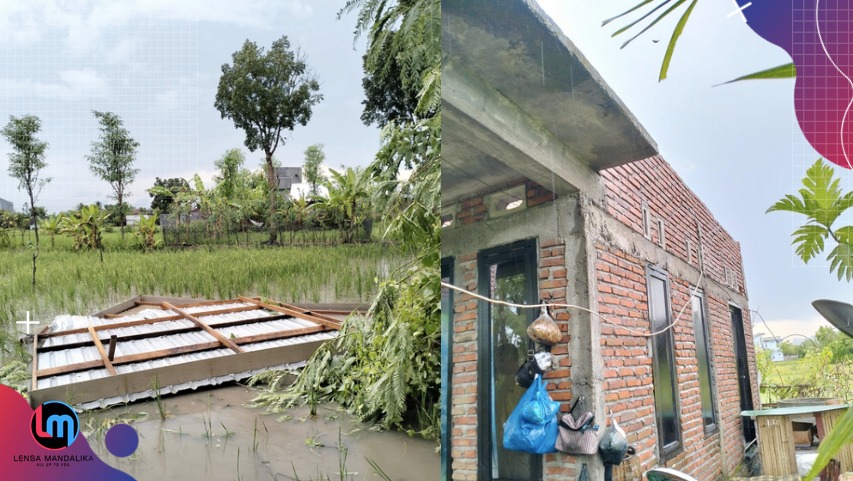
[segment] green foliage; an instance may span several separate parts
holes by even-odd
[[[93,110],[93,114],[99,122],[100,135],[98,141],[91,143],[91,153],[87,157],[91,171],[103,180],[109,183],[114,193],[113,198],[117,200],[119,222],[123,238],[126,214],[126,206],[123,200],[131,194],[127,188],[134,180],[139,171],[133,167],[139,145],[130,135],[129,131],[123,126],[123,122],[119,116],[111,112],[101,112]]]
[[[269,199],[268,224],[271,244],[277,242],[276,217],[276,201],[278,194],[273,161],[273,156],[279,144],[284,142],[284,134],[294,129],[296,125],[306,125],[311,117],[313,106],[323,98],[319,93],[319,83],[309,71],[303,55],[290,49],[290,41],[284,36],[274,42],[268,52],[247,39],[241,50],[232,54],[232,64],[223,64],[214,105],[220,112],[223,118],[230,118],[236,127],[246,132],[245,145],[251,151],[262,150],[265,155]]]
[[[158,216],[156,210],[153,215],[148,217],[141,214],[135,234],[139,239],[142,249],[147,252],[156,249],[162,242],[156,239],[156,231],[157,233],[156,221]]]
[[[38,117],[29,114],[19,118],[10,115],[10,121],[0,132],[13,149],[8,155],[9,161],[8,174],[19,182],[19,189],[26,191],[30,199],[30,205],[34,215],[35,212],[35,193],[51,180],[47,178],[40,178],[41,171],[47,167],[45,156],[48,144],[37,139],[36,134],[40,131],[41,123]]]
[[[189,185],[185,178],[176,178],[160,179],[158,176],[155,180],[154,187],[162,187],[166,191],[148,189],[149,196],[153,198],[151,204],[151,209],[157,211],[162,214],[167,214],[171,213],[175,198],[178,193],[189,190]]]
[[[51,216],[44,220],[41,227],[43,232],[44,232],[50,236],[51,244],[52,249],[55,245],[55,237],[59,232],[61,225],[61,218],[58,216]]]
[[[411,115],[388,120],[382,129],[381,147],[368,171],[379,183],[377,201],[388,222],[386,237],[397,240],[415,255],[415,260],[382,283],[366,317],[352,316],[345,323],[337,340],[318,349],[290,389],[283,393],[270,390],[259,397],[256,402],[278,409],[301,400],[337,402],[361,419],[377,421],[381,427],[405,428],[431,439],[438,439],[440,416],[436,415],[440,392],[440,154],[441,150],[440,79],[440,0],[385,1],[381,0],[349,0],[341,13],[359,10],[355,35],[368,32],[368,50],[365,60],[365,73],[392,90],[417,92],[417,103]],[[408,180],[399,180],[399,170],[403,167],[415,168]]]
[[[408,429],[420,410],[437,405],[439,396],[440,294],[437,272],[411,265],[402,279],[389,280],[380,285],[380,291],[366,316],[353,315],[345,323],[337,339],[324,345],[314,354],[289,391],[281,392],[277,390],[285,376],[281,373],[259,375],[252,382],[270,382],[268,389],[255,399],[255,403],[276,412],[301,400],[312,398],[314,402],[336,402],[346,407],[361,420],[376,421],[383,428],[395,427]],[[431,439],[437,439],[439,432],[438,419],[431,419],[432,425],[415,426],[411,430]]]
[[[234,148],[227,151],[215,164],[220,173],[214,177],[217,192],[226,202],[235,199],[240,182],[241,168],[245,162],[245,158],[242,152],[238,149]]]
[[[325,183],[328,193],[328,197],[319,199],[318,203],[333,224],[339,226],[341,233],[341,238],[344,243],[351,243],[355,241],[358,230],[372,215],[372,199],[374,188],[370,172],[356,168],[347,167],[344,171],[330,170],[331,176]]]
[[[314,196],[318,194],[317,186],[324,182],[324,178],[320,168],[325,159],[325,155],[323,151],[323,144],[314,144],[306,148],[305,153],[305,160],[303,166],[304,180],[311,185],[310,195]]]
[[[661,69],[659,75],[659,82],[666,78],[676,45],[698,1],[692,0],[685,10],[675,26],[662,61]],[[626,11],[603,22],[603,27],[612,21],[633,13],[650,4],[654,4],[647,12],[625,26],[615,31],[612,36],[617,36],[641,24],[665,6],[671,3],[671,0],[643,0]],[[621,49],[640,36],[645,33],[665,18],[676,11],[685,4],[688,0],[677,0],[670,7],[659,14],[641,28],[641,30],[622,44]]]
[[[76,213],[63,217],[60,223],[60,232],[71,236],[75,242],[73,248],[75,251],[84,250],[103,250],[103,229],[107,214],[102,211],[95,205],[90,205],[84,207]]]
[[[848,359],[853,359],[853,338],[850,337],[838,330],[827,326],[822,326],[815,332],[815,342],[819,349],[829,349],[832,354],[831,362],[839,362]]]
[[[780,344],[780,348],[784,356],[790,356],[795,355],[799,358],[804,356],[806,352],[806,346],[802,343],[798,345],[793,343],[789,341],[784,341]]]
[[[794,239],[792,243],[798,256],[806,263],[824,251],[826,242],[830,238],[838,244],[828,255],[827,259],[830,263],[830,272],[836,273],[839,279],[853,280],[853,226],[834,228],[834,224],[839,217],[853,205],[853,192],[842,193],[839,179],[834,177],[834,170],[822,159],[818,159],[814,165],[808,169],[798,196],[789,194],[769,208],[766,212],[785,211],[806,215],[808,222],[796,230],[793,235]]]
[[[755,354],[756,358],[756,366],[763,383],[768,377],[771,373],[772,361],[772,355],[771,351],[764,349],[756,348]]]
[[[782,65],[766,69],[750,74],[744,75],[729,81],[720,85],[723,85],[745,80],[764,79],[777,79],[796,78],[796,66],[792,63]]]

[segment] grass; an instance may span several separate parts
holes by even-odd
[[[789,361],[781,361],[772,363],[770,367],[770,373],[767,378],[762,380],[763,384],[784,385],[794,385],[802,383],[806,379],[808,372],[808,365],[801,359]]]
[[[101,264],[98,252],[73,252],[70,238],[58,235],[52,248],[49,237],[43,236],[35,291],[31,284],[31,249],[19,246],[0,250],[0,359],[5,364],[15,359],[28,361],[29,346],[17,344],[18,327],[14,323],[24,319],[27,311],[43,325],[59,314],[88,314],[136,295],[188,296],[215,299],[228,299],[240,295],[265,297],[286,302],[368,302],[374,293],[376,282],[397,265],[402,257],[396,249],[378,243],[324,247],[211,247],[175,250],[165,249],[144,253],[133,246],[132,235],[123,245],[117,232],[105,235],[105,255]]]

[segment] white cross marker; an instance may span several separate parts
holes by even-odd
[[[30,333],[30,326],[33,325],[37,325],[40,323],[37,321],[30,321],[30,313],[31,312],[27,311],[27,320],[25,321],[17,321],[16,324],[22,324],[26,325],[26,332],[28,336]]]
[[[727,18],[733,17],[732,16],[739,13],[742,17],[744,22],[746,23],[748,21],[742,11],[752,5],[752,2],[749,2],[742,6],[738,6],[737,0],[732,0],[732,1],[737,8],[736,10],[728,14]]]

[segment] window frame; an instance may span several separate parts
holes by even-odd
[[[659,454],[659,462],[663,463],[683,452],[684,446],[681,412],[680,392],[678,388],[678,375],[673,332],[670,328],[665,334],[668,340],[668,350],[669,354],[668,363],[671,374],[675,423],[676,427],[676,441],[664,446],[664,437],[662,431],[662,410],[658,405],[656,396],[653,389],[657,438],[657,446]],[[650,332],[654,332],[655,328],[652,319],[652,297],[651,293],[652,279],[654,278],[663,282],[664,290],[664,311],[667,319],[666,326],[671,325],[673,321],[671,307],[672,302],[670,284],[668,272],[654,265],[647,265],[646,274],[649,323]],[[655,340],[651,337],[649,342],[652,359],[653,382],[657,385],[657,380],[661,376],[657,374],[658,368],[658,353],[655,347]]]
[[[710,326],[708,319],[707,299],[702,289],[691,287],[691,293],[695,288],[695,292],[691,294],[691,314],[693,306],[692,302],[694,297],[699,299],[701,314],[701,327],[704,338],[704,345],[708,371],[710,395],[711,409],[713,420],[711,424],[705,424],[704,414],[703,417],[703,425],[706,438],[719,431],[719,419],[716,384],[716,379],[710,339]],[[699,370],[700,394],[700,406],[702,402],[702,394],[701,365]],[[695,316],[693,320],[694,328],[694,340],[697,329]],[[697,345],[695,351],[698,352],[699,346]],[[701,362],[697,356],[697,364]]]

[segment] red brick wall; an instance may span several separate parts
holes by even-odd
[[[705,277],[726,285],[725,267],[731,270],[736,277],[737,285],[736,292],[746,295],[739,244],[717,223],[706,205],[693,194],[671,167],[659,155],[643,160],[601,171],[600,174],[606,189],[606,205],[609,214],[637,232],[643,235],[642,203],[647,203],[650,212],[651,226],[651,240],[656,243],[660,241],[657,220],[664,219],[664,229],[665,251],[693,265],[698,266],[699,232],[697,224],[701,225],[702,244],[704,248]],[[693,252],[687,253],[688,239],[691,243]]]
[[[671,312],[674,319],[687,304],[674,331],[675,357],[679,391],[683,452],[667,461],[666,465],[686,472],[701,479],[713,479],[732,469],[743,457],[737,372],[728,300],[706,291],[706,321],[709,325],[715,402],[718,409],[718,431],[706,437],[702,419],[696,348],[690,302],[691,286],[699,279],[679,279],[669,274]],[[695,196],[666,162],[658,156],[603,171],[601,175],[605,185],[607,213],[639,234],[644,235],[642,210],[644,201],[649,211],[651,241],[660,245],[658,218],[664,221],[664,250],[698,268],[700,233],[705,269],[703,284],[714,283],[731,286],[736,280],[732,292],[746,296],[739,245],[716,221],[706,206]],[[638,452],[638,460],[645,470],[657,464],[651,352],[648,339],[605,324],[601,327],[607,409],[613,409]],[[615,247],[597,244],[595,267],[599,312],[626,327],[649,333],[647,294],[645,267],[648,261],[628,254]],[[755,375],[754,353],[750,337],[746,341],[753,380]],[[751,332],[748,308],[742,305],[746,336]],[[687,252],[689,238],[694,252]]]
[[[714,397],[718,410],[718,431],[706,437],[702,421],[689,286],[698,279],[679,279],[670,274],[671,308],[673,317],[688,303],[674,332],[684,451],[665,464],[703,479],[713,479],[730,470],[743,458],[739,401],[728,300],[714,295],[720,288],[705,290],[715,388]],[[701,225],[706,270],[704,283],[726,284],[726,267],[737,282],[733,293],[745,295],[739,245],[722,229],[705,206],[661,158],[653,158],[600,172],[605,186],[607,214],[643,236],[642,205],[645,200],[652,220],[650,241],[659,242],[657,218],[665,220],[665,251],[697,267],[700,243],[697,222]],[[606,410],[613,410],[638,452],[637,460],[643,471],[659,463],[656,457],[656,434],[651,353],[648,339],[604,323],[601,327],[601,346]],[[456,295],[454,304],[452,421],[451,430],[453,480],[475,480],[477,476],[477,301],[467,295]],[[597,297],[599,314],[612,318],[617,324],[644,332],[649,332],[646,280],[646,266],[651,260],[636,257],[599,239],[594,241],[594,286],[590,286],[591,295]],[[573,272],[561,239],[538,239],[538,296],[554,303],[566,303],[567,290],[578,273]],[[571,361],[569,350],[569,327],[574,313],[559,309],[551,313],[564,333],[563,342],[553,348],[557,369],[547,374],[552,397],[566,405],[572,400]],[[456,257],[457,284],[471,291],[477,291],[477,251],[485,246],[472,246],[472,251]],[[574,479],[574,458],[558,454],[544,456],[545,479]],[[488,216],[482,196],[461,202],[456,218],[462,226],[486,220]],[[543,187],[527,180],[527,208],[552,201],[556,197]],[[751,371],[755,377],[754,353],[751,339],[747,339]],[[743,306],[746,336],[751,332],[748,308]],[[691,239],[693,254],[687,251],[687,239]]]

